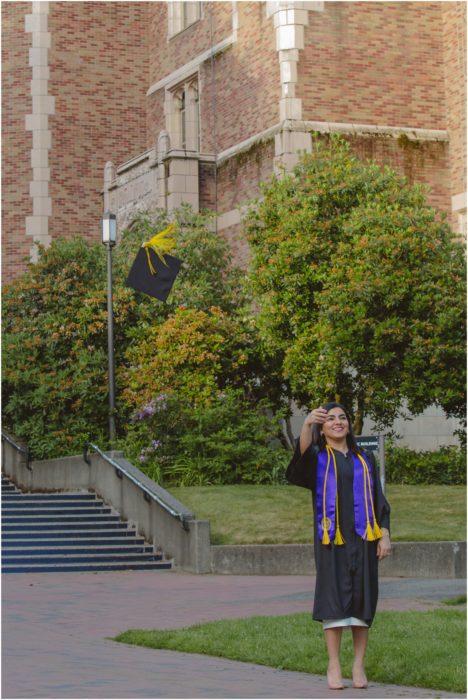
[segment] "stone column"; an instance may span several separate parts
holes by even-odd
[[[25,31],[32,34],[32,46],[29,50],[29,65],[32,69],[31,92],[33,113],[26,115],[26,130],[31,131],[33,144],[31,152],[31,165],[33,177],[30,183],[30,195],[32,199],[32,216],[26,217],[26,235],[32,237],[34,243],[39,242],[46,246],[50,245],[49,219],[52,214],[52,202],[49,188],[50,176],[49,153],[52,144],[51,131],[49,127],[49,115],[55,114],[55,98],[47,93],[50,74],[48,51],[51,46],[51,34],[48,29],[49,2],[33,1],[32,6],[32,14],[25,15]],[[30,251],[31,261],[37,261],[37,247],[33,244]]]
[[[310,133],[305,132],[297,122],[302,122],[303,118],[302,107],[302,100],[296,96],[297,76],[297,65],[299,61],[300,52],[304,47],[304,29],[308,24],[308,10],[323,11],[323,2],[285,2],[267,2],[267,15],[273,18],[273,22],[276,34],[276,45],[280,66],[281,96],[279,104],[279,111],[280,119],[283,124],[283,129],[275,138],[275,172],[282,169],[291,170],[298,161],[300,151],[312,151],[312,141]]]
[[[105,165],[104,170],[104,185],[103,208],[104,212],[111,210],[110,197],[110,190],[112,184],[116,178],[116,170],[115,166],[112,161],[108,161]]]
[[[170,150],[165,161],[168,168],[167,189],[167,211],[170,212],[184,203],[190,204],[195,212],[199,212],[199,188],[198,157],[189,158],[184,151],[178,151]]]
[[[165,211],[167,210],[167,190],[166,167],[164,160],[165,159],[170,148],[170,141],[169,134],[163,130],[159,135],[157,145],[157,159],[158,163],[157,168],[157,207]]]

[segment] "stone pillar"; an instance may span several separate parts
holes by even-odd
[[[195,81],[184,86],[186,97],[186,123],[186,139],[185,150],[197,152],[199,151],[198,135],[199,131],[198,116],[198,87]]]
[[[304,29],[308,24],[308,10],[323,11],[323,2],[284,2],[267,2],[267,15],[272,17],[276,34],[276,45],[280,66],[281,96],[279,104],[280,121],[284,123],[284,128],[275,138],[275,172],[282,169],[291,170],[299,159],[299,152],[304,150],[310,152],[312,148],[311,134],[300,130],[300,125],[293,123],[303,121],[302,100],[296,96],[297,76],[297,65],[299,60],[300,52],[304,47]]]
[[[111,207],[110,202],[110,189],[112,184],[116,178],[116,170],[115,166],[112,161],[108,161],[104,168],[104,186],[103,190],[104,194],[103,199],[103,208],[104,212],[110,210]]]
[[[467,234],[467,193],[465,192],[454,196],[452,196],[452,211],[457,218],[455,230],[462,240],[466,240]]]
[[[158,163],[157,168],[157,207],[165,211],[167,210],[167,184],[165,159],[170,148],[170,140],[168,132],[163,130],[159,135],[156,149],[157,153],[157,159]]]
[[[51,34],[48,29],[49,2],[31,2],[32,14],[25,15],[25,31],[32,35],[31,46],[29,50],[29,65],[32,69],[31,91],[32,113],[26,116],[26,130],[32,132],[31,166],[33,175],[30,185],[30,195],[32,199],[32,216],[26,217],[26,235],[32,237],[33,244],[30,250],[30,257],[33,262],[37,260],[37,248],[35,243],[39,242],[46,246],[50,245],[49,219],[52,214],[52,202],[49,188],[50,176],[49,153],[52,144],[51,131],[49,127],[49,115],[55,114],[55,98],[48,93],[48,84],[50,73],[48,51],[51,46]]]
[[[167,186],[167,211],[170,212],[184,203],[190,204],[195,212],[199,212],[199,186],[198,157],[191,158],[186,156],[185,152],[181,151],[177,152],[172,150],[168,154],[165,162],[168,169]]]

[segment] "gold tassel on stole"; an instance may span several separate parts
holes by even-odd
[[[335,520],[336,525],[335,530],[334,545],[342,545],[346,543],[342,535],[340,527],[339,514],[338,482],[337,469],[335,456],[331,448],[327,446],[328,459],[330,460],[330,455],[333,460],[334,471],[335,475],[335,489],[336,487],[335,496],[336,509]]]

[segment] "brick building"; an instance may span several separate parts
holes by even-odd
[[[139,209],[160,207],[170,211],[185,200],[195,208],[215,209],[218,232],[228,237],[239,261],[249,254],[240,234],[243,204],[258,193],[258,184],[281,166],[292,167],[300,150],[311,150],[311,131],[344,133],[358,154],[391,164],[414,181],[429,183],[431,204],[449,213],[454,230],[462,234],[466,225],[466,2],[51,2],[3,2],[3,280],[11,280],[35,254],[35,240],[47,244],[58,235],[80,234],[90,240],[100,237],[99,224],[103,206],[117,213],[119,228],[129,223]]]

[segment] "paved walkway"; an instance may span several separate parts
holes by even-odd
[[[282,671],[262,666],[199,655],[134,647],[116,643],[107,638],[131,627],[160,628],[180,627],[216,619],[259,615],[282,614],[311,610],[314,579],[310,576],[249,576],[193,575],[177,572],[142,572],[103,573],[12,574],[3,576],[3,698],[337,698],[410,698],[466,697],[455,694],[371,683],[367,691],[352,690],[349,681],[344,691],[328,691],[324,677],[303,673]],[[379,609],[432,609],[440,599],[465,593],[466,585],[462,580],[381,579]]]

